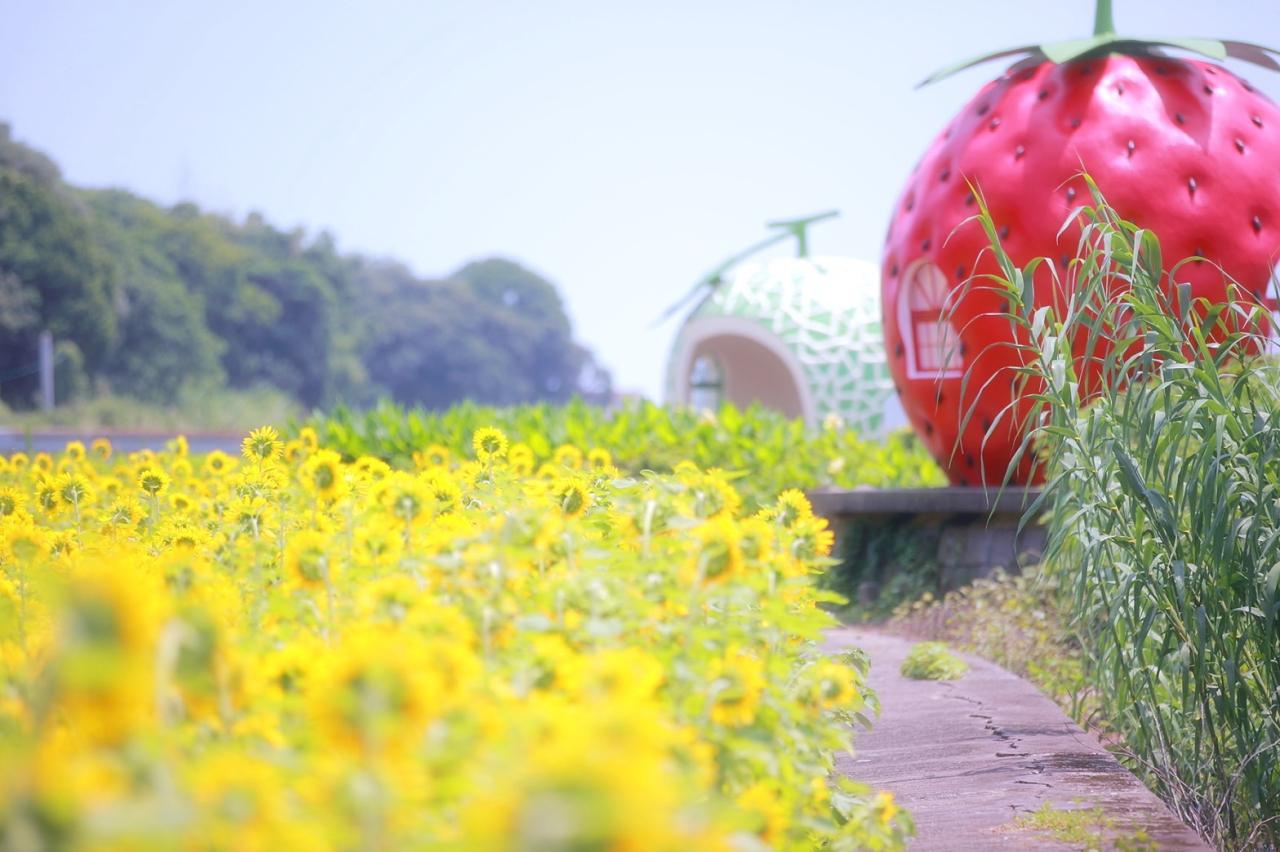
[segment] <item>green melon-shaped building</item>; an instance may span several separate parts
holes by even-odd
[[[712,410],[724,401],[741,406],[757,403],[816,425],[834,419],[865,435],[877,435],[906,424],[887,364],[882,333],[878,267],[865,261],[838,257],[798,257],[744,263],[709,292],[680,327],[667,365],[666,390],[668,402]]]

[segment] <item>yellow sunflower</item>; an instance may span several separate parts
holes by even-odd
[[[141,490],[154,498],[165,491],[170,481],[168,475],[160,467],[149,466],[141,469],[136,480]]]
[[[483,462],[494,460],[499,460],[505,456],[509,445],[507,437],[501,430],[493,427],[483,427],[475,431],[473,436],[472,445],[478,459]]]
[[[302,466],[301,473],[302,482],[307,491],[326,503],[335,501],[343,496],[346,487],[341,456],[337,453],[328,449],[316,451]]]
[[[279,460],[283,447],[278,431],[270,426],[264,426],[250,432],[248,436],[242,441],[242,453],[246,459],[259,464],[267,464]]]
[[[291,536],[286,547],[285,556],[286,576],[297,585],[306,589],[322,589],[333,582],[336,571],[336,561],[329,556],[331,545],[329,537],[315,530],[304,530]]]
[[[591,504],[591,494],[585,483],[579,478],[574,476],[560,478],[552,485],[551,496],[554,501],[566,518],[579,517],[585,513]]]
[[[729,648],[724,655],[713,662],[710,673],[710,717],[714,723],[731,727],[742,727],[750,724],[755,720],[761,696],[766,682],[763,663],[757,658],[739,648]]]

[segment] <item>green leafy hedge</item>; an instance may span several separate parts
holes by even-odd
[[[493,424],[530,449],[537,465],[548,461],[562,444],[608,451],[614,464],[624,471],[670,471],[681,459],[743,475],[734,482],[749,506],[759,506],[787,488],[809,489],[822,486],[924,486],[945,484],[944,475],[911,433],[897,433],[882,441],[862,438],[845,428],[808,429],[803,423],[759,407],[742,410],[726,405],[713,415],[667,408],[643,401],[612,412],[577,401],[561,406],[543,404],[496,409],[466,403],[442,413],[419,409],[407,410],[388,402],[361,413],[344,407],[304,424],[316,429],[323,443],[351,457],[371,454],[395,463],[411,462],[414,455],[435,444],[457,455],[465,453],[474,430]]]

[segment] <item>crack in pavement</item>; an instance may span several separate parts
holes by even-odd
[[[971,669],[960,682],[912,681],[901,676],[898,669],[912,642],[869,630],[848,630],[829,633],[828,647],[858,645],[871,656],[870,685],[878,694],[883,712],[870,731],[858,731],[853,742],[859,757],[837,759],[838,771],[875,788],[890,790],[913,816],[917,829],[913,850],[980,850],[1042,846],[1042,840],[1010,826],[1013,815],[1036,810],[1046,804],[1056,808],[1099,807],[1120,833],[1144,830],[1161,850],[1205,850],[1209,848],[1090,735],[1073,724],[1060,709],[1028,683],[986,661],[966,655]]]

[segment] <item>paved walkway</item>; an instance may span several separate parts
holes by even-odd
[[[898,673],[911,641],[870,631],[845,629],[830,633],[829,648],[860,646],[872,656],[870,682],[879,695],[883,712],[872,730],[855,736],[855,756],[839,755],[837,768],[858,780],[891,792],[914,816],[918,832],[911,850],[1075,849],[1096,848],[1087,844],[1056,841],[1047,834],[1011,825],[1014,819],[1050,803],[1055,810],[1101,808],[1110,827],[1105,830],[1105,849],[1133,841],[1140,829],[1149,837],[1147,848],[1163,850],[1202,850],[1208,847],[1090,735],[1071,722],[1056,705],[1027,682],[986,661],[967,655],[972,670],[956,682],[912,681]],[[1095,821],[1081,821],[1087,833],[1098,835]]]

